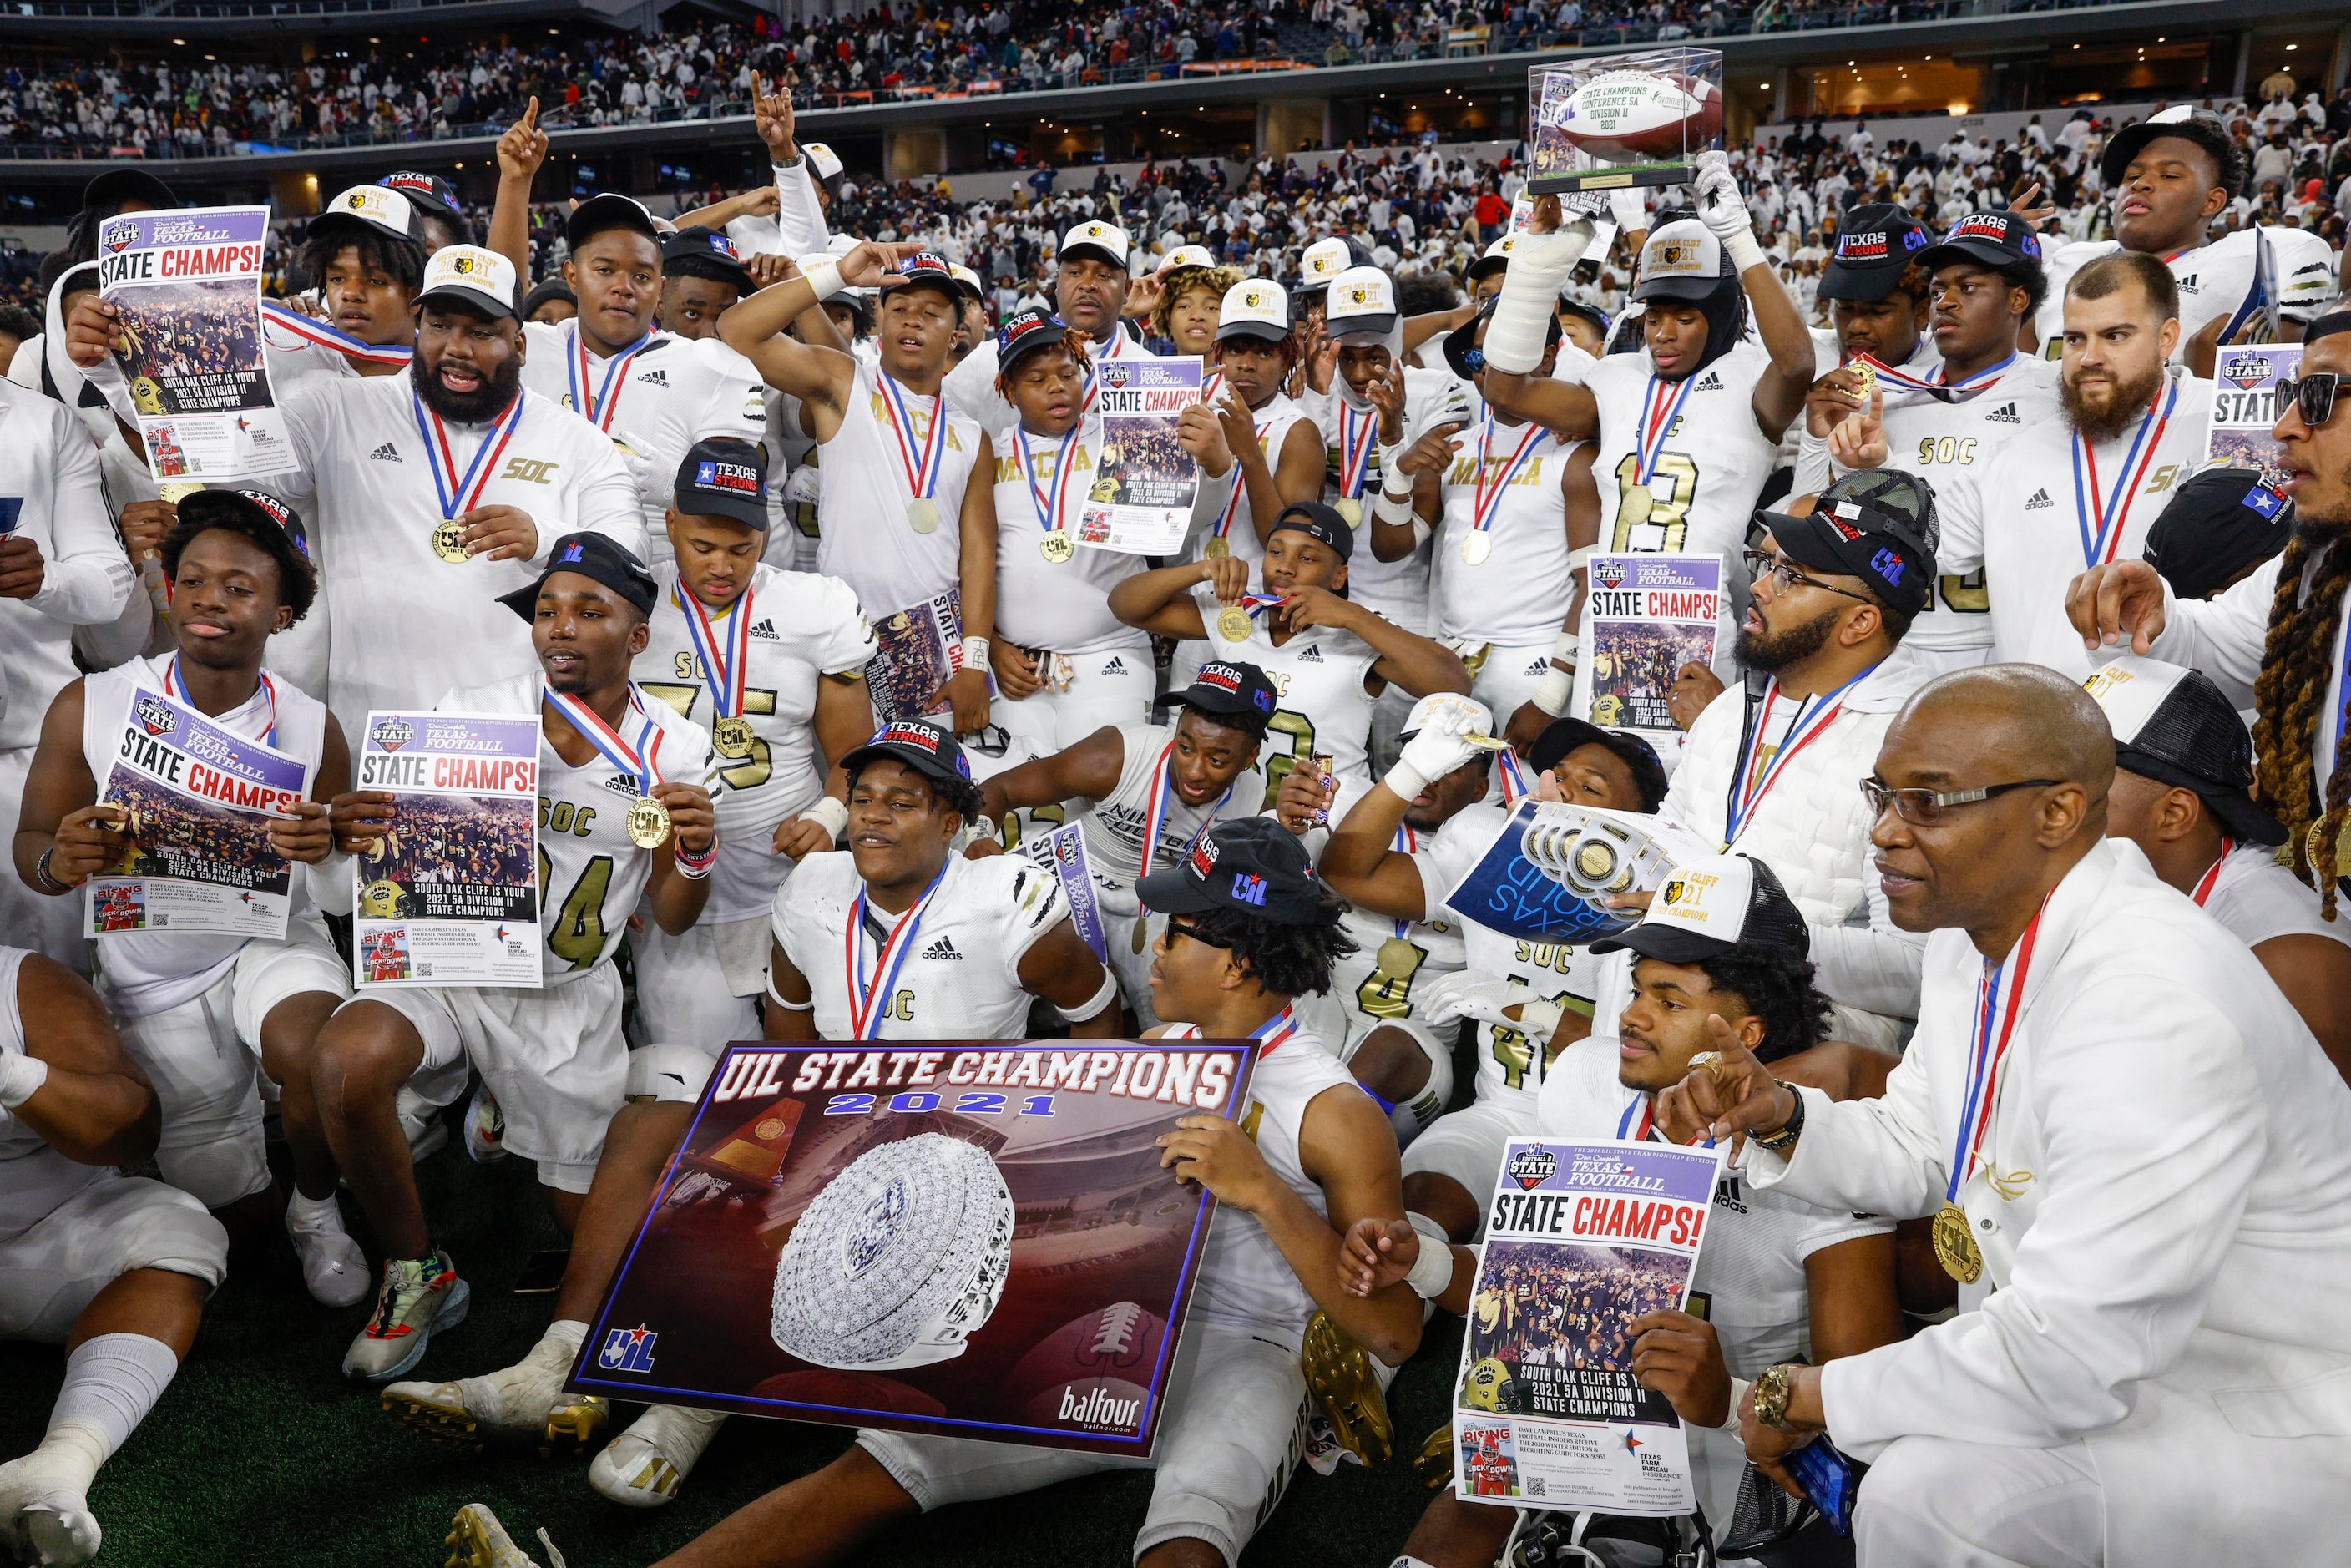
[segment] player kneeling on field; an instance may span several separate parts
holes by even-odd
[[[538,830],[543,989],[423,986],[374,992],[345,1004],[319,1033],[312,1075],[323,1138],[388,1252],[375,1309],[343,1362],[346,1376],[382,1384],[416,1365],[434,1333],[464,1321],[470,1290],[432,1239],[393,1100],[413,1078],[428,1099],[445,1104],[476,1070],[503,1108],[507,1150],[535,1162],[559,1225],[577,1228],[609,1124],[627,1096],[632,1068],[621,1031],[622,989],[611,959],[643,893],[657,925],[674,936],[691,927],[703,909],[716,852],[713,806],[705,783],[716,763],[708,733],[631,682],[631,659],[645,646],[656,585],[643,563],[605,536],[581,532],[556,539],[540,580],[500,600],[528,622],[542,674],[450,692],[442,710],[538,716],[541,821],[571,826]],[[340,849],[360,853],[397,828],[399,807],[391,793],[366,789],[338,796],[331,811]],[[657,822],[662,835],[647,847],[638,836]]]
[[[0,1467],[0,1554],[47,1564],[83,1564],[98,1552],[101,1532],[86,1498],[97,1472],[158,1400],[193,1341],[204,1301],[226,1272],[227,1234],[192,1196],[155,1181],[121,1176],[115,1167],[144,1161],[156,1151],[162,1118],[158,1097],[115,1035],[96,993],[59,964],[19,948],[0,946],[0,1338],[67,1345],[65,1377],[39,1448]]]
[[[1310,1316],[1319,1312],[1389,1365],[1400,1364],[1418,1344],[1421,1305],[1401,1284],[1358,1298],[1340,1287],[1341,1234],[1357,1221],[1404,1223],[1394,1138],[1383,1116],[1322,1043],[1298,1028],[1291,1000],[1328,986],[1343,904],[1315,879],[1297,841],[1270,820],[1221,822],[1175,867],[1144,878],[1138,893],[1169,922],[1155,946],[1150,985],[1168,1038],[1257,1039],[1262,1049],[1240,1120],[1189,1115],[1164,1141],[1163,1163],[1214,1192],[1222,1205],[1206,1248],[1158,1442],[1155,1494],[1134,1552],[1144,1568],[1235,1563],[1301,1449],[1308,1392],[1299,1356]],[[684,1550],[678,1561],[730,1568],[846,1561],[888,1524],[950,1503],[1019,1493],[1123,1463],[1081,1453],[867,1430],[841,1458],[751,1503]],[[457,1562],[479,1568],[521,1568],[529,1563],[484,1508],[463,1511],[452,1533]]]

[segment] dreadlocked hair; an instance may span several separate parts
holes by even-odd
[[[2351,588],[2351,538],[2317,538],[2297,528],[2282,555],[2255,693],[2256,798],[2287,828],[2287,853],[2296,875],[2320,892],[2323,919],[2335,920],[2338,875],[2337,843],[2351,809],[2351,745],[2338,746],[2332,772],[2321,789],[2314,777],[2315,744],[2345,596]],[[2307,593],[2301,588],[2313,547],[2325,547]]]

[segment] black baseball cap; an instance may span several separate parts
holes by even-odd
[[[1066,340],[1067,327],[1061,318],[1049,308],[1034,307],[1016,311],[1000,324],[996,337],[999,374],[1008,374],[1019,358]]]
[[[1928,607],[1936,570],[1933,550],[1904,518],[1868,501],[1831,497],[1823,494],[1809,515],[1767,512],[1761,516],[1782,552],[1802,567],[1861,579],[1885,608],[1914,616]]]
[[[841,758],[843,770],[853,775],[869,762],[887,758],[902,762],[936,782],[971,781],[971,769],[967,757],[949,727],[923,718],[902,718],[886,723],[865,743]]]
[[[1872,203],[1855,206],[1839,218],[1834,249],[1823,271],[1817,293],[1822,299],[1880,302],[1896,288],[1906,269],[1932,242],[1925,228],[1898,204]]]
[[[1548,772],[1573,752],[1587,745],[1601,745],[1626,764],[1643,798],[1642,810],[1654,812],[1666,796],[1669,781],[1657,754],[1649,742],[1629,731],[1611,730],[1572,716],[1554,719],[1539,736],[1530,749],[1528,760],[1538,772]]]
[[[2194,793],[2230,835],[2242,841],[2272,846],[2285,842],[2288,833],[2271,813],[2250,798],[2254,774],[2252,740],[2241,718],[2220,688],[2201,672],[2127,653],[2099,666],[2084,684],[2105,713],[2115,737],[2116,768]]]
[[[182,204],[179,197],[159,176],[139,168],[114,168],[96,176],[84,187],[82,208],[115,215],[124,201],[136,200],[160,209],[176,208]]]
[[[1212,660],[1203,664],[1191,685],[1174,697],[1176,704],[1215,717],[1252,715],[1261,723],[1274,713],[1277,701],[1275,687],[1260,667],[1246,662]]]
[[[675,479],[674,499],[676,509],[682,515],[720,517],[763,532],[768,528],[767,463],[761,447],[743,441],[723,438],[707,438],[695,443],[680,464]]]
[[[183,497],[175,509],[178,524],[197,528],[218,526],[235,518],[266,523],[285,533],[305,560],[311,558],[305,524],[298,512],[278,497],[257,490],[238,488],[200,489]]]
[[[1665,963],[1689,964],[1757,948],[1769,948],[1793,961],[1809,957],[1810,936],[1807,923],[1771,869],[1762,861],[1742,854],[1692,859],[1677,864],[1656,890],[1642,921],[1620,934],[1593,942],[1588,949],[1596,956],[1622,949]]]
[[[659,247],[663,235],[648,209],[633,199],[613,193],[601,193],[578,204],[565,222],[566,245],[575,252],[598,234],[613,229],[624,229],[644,235]]]
[[[2202,600],[2240,580],[2251,570],[2281,553],[2294,534],[2295,504],[2282,489],[2287,476],[2273,470],[2220,467],[2199,473],[2178,486],[2147,537],[2142,554],[2181,600]]]
[[[528,622],[535,620],[537,599],[549,578],[566,572],[585,576],[615,591],[644,615],[650,615],[659,591],[653,577],[634,554],[605,535],[583,530],[560,537],[551,547],[545,568],[533,582],[497,600]]]
[[[1284,508],[1270,532],[1277,532],[1286,528],[1304,533],[1336,552],[1343,563],[1351,559],[1354,531],[1336,509],[1322,502],[1293,504]]]
[[[458,195],[453,183],[444,177],[413,172],[396,172],[377,181],[380,186],[399,192],[421,210],[431,215],[457,221],[462,215]]]
[[[1973,262],[2001,270],[2026,261],[2043,261],[2042,242],[2022,217],[2002,208],[1966,214],[1947,230],[1940,240],[1920,252],[1915,259],[1929,272],[1959,262]]]
[[[576,292],[559,276],[544,279],[529,290],[523,302],[520,314],[527,319],[549,300],[559,300],[571,304],[576,309],[578,303]]]
[[[2244,185],[2245,161],[2219,115],[2179,105],[2119,129],[2107,139],[2100,168],[2104,184],[2110,192],[2120,188],[2129,163],[2153,141],[2175,137],[2196,144],[2212,162],[2217,174],[2214,183],[2225,187],[2233,194]]]
[[[1191,848],[1177,865],[1145,875],[1136,883],[1136,897],[1145,907],[1173,915],[1225,910],[1289,927],[1334,925],[1344,905],[1317,877],[1300,841],[1270,817],[1252,816],[1218,822]]]
[[[960,309],[960,301],[967,296],[953,275],[952,264],[943,256],[932,251],[922,251],[900,260],[897,271],[904,280],[884,292],[918,287],[928,287],[937,289]]]
[[[702,225],[692,225],[658,237],[664,275],[699,277],[735,286],[740,293],[753,292],[753,277],[737,246],[723,232]]]

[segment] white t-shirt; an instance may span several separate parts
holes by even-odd
[[[1143,557],[1077,544],[1079,516],[1085,505],[1102,434],[1098,418],[1081,422],[1067,447],[1070,472],[1065,484],[1060,483],[1065,436],[1043,436],[1010,427],[992,436],[994,498],[998,535],[996,635],[1029,650],[1074,655],[1149,648],[1149,634],[1119,622],[1107,606],[1107,595],[1119,582],[1148,568]],[[1055,530],[1071,544],[1072,555],[1057,562],[1041,553],[1045,534],[1042,509],[1058,509]],[[1022,474],[1024,451],[1029,472]]]
[[[1442,517],[1433,554],[1438,640],[1514,647],[1548,644],[1557,633],[1570,587],[1562,471],[1578,445],[1531,423],[1502,424],[1487,414],[1459,432],[1462,445],[1444,480]],[[1485,559],[1473,566],[1460,552],[1473,530],[1481,476],[1489,514]]]
[[[935,508],[935,528],[920,533],[910,519],[909,459],[918,469],[929,449],[936,398],[895,388],[908,424],[906,450],[900,446],[878,368],[860,363],[835,435],[821,444],[818,569],[850,584],[870,619],[877,621],[959,587],[961,508],[967,485],[987,456],[978,423],[951,410],[929,496]]]
[[[2234,847],[2220,862],[2219,873],[2199,903],[2214,918],[2250,946],[2288,936],[2319,936],[2351,946],[2351,920],[2340,918],[2331,923],[2321,918],[2319,895],[2277,862],[2273,851],[2266,846],[2245,844]]]
[[[1317,626],[1294,633],[1277,645],[1267,630],[1271,607],[1249,618],[1250,634],[1243,641],[1228,641],[1220,626],[1222,609],[1207,584],[1200,584],[1192,592],[1207,633],[1208,659],[1257,664],[1276,687],[1277,704],[1260,756],[1266,795],[1252,810],[1271,808],[1282,779],[1301,760],[1317,755],[1329,757],[1342,785],[1341,799],[1332,802],[1332,821],[1343,810],[1343,801],[1369,789],[1368,733],[1375,698],[1365,689],[1380,654],[1351,631]]]

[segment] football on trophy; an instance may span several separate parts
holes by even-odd
[[[1583,83],[1570,96],[1559,112],[1557,128],[1571,143],[1586,153],[1609,159],[1668,158],[1702,149],[1721,132],[1723,113],[1721,92],[1705,79],[1633,69],[1604,71]]]

